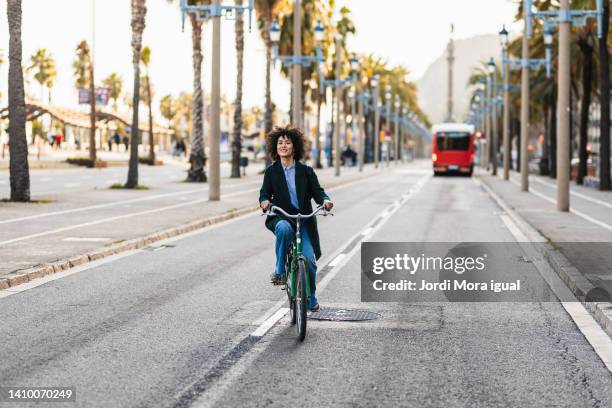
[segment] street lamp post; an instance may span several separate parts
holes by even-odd
[[[394,138],[394,164],[396,165],[398,164],[399,146],[399,136],[400,114],[400,96],[396,94],[394,102],[395,111]]]
[[[546,59],[540,59],[529,58],[529,44],[528,42],[531,24],[528,16],[530,12],[528,7],[524,7],[524,18],[525,22],[522,46],[522,58],[518,59],[511,59],[507,57],[508,33],[504,26],[499,34],[502,45],[502,72],[504,72],[504,79],[505,83],[504,90],[504,116],[508,123],[504,125],[504,130],[508,136],[508,150],[509,148],[509,117],[509,97],[507,93],[511,90],[508,81],[508,74],[505,72],[509,69],[521,69],[521,121],[520,154],[521,191],[528,191],[528,151],[529,107],[529,73],[530,69],[537,69],[543,65],[546,66],[547,79],[551,77],[551,57],[550,53],[551,41],[545,41],[546,51]],[[508,165],[508,170],[504,174],[505,179],[509,168],[509,157],[504,152],[504,169]]]
[[[375,168],[378,168],[379,164],[380,146],[380,114],[379,91],[379,75],[375,75],[371,78],[370,82],[373,89],[373,104],[375,109],[374,132],[374,156]]]
[[[335,176],[340,176],[340,133],[341,113],[342,91],[343,91],[341,81],[336,88],[336,124],[334,128],[334,139],[333,143],[334,153],[334,172]],[[335,68],[336,72],[336,79],[339,80],[342,75],[342,37],[339,35],[336,36],[336,64]]]
[[[359,68],[359,61],[355,55],[352,55],[350,62],[352,71],[351,76],[351,84],[352,82],[351,91],[351,140],[354,147],[357,139],[356,107],[357,87],[357,83],[358,79],[357,75],[357,71]]]
[[[391,111],[391,96],[392,98],[391,90],[391,86],[387,85],[385,89],[386,111],[385,109],[386,115],[385,140],[386,154],[386,161],[387,167],[390,163],[390,133]]]
[[[366,90],[359,98],[359,102],[358,113],[360,119],[359,142],[359,152],[358,156],[359,164],[359,171],[363,171],[364,164],[365,160],[366,149],[365,142],[365,129],[364,106],[364,100],[367,102],[370,98],[370,93]]]
[[[302,111],[302,91],[301,64],[292,64],[292,86],[293,90],[292,94],[293,98],[293,103],[292,118],[293,126],[302,129],[302,120],[303,116]],[[297,57],[301,56],[302,52],[301,25],[302,27],[301,16],[301,0],[294,0],[293,17],[293,55]]]
[[[528,191],[528,141],[529,119],[529,100],[530,96],[529,81],[529,66],[526,61],[529,59],[528,15],[528,11],[524,10],[524,29],[522,43],[522,52],[521,85],[521,116],[520,151],[520,157],[521,191]]]
[[[509,94],[509,74],[506,62],[506,56],[508,44],[508,32],[504,25],[499,34],[501,42],[502,54],[502,73],[504,85],[503,90],[503,131],[502,129],[503,137],[503,176],[504,180],[509,180],[510,143],[509,132],[509,117],[510,113]]]
[[[569,211],[569,190],[570,168],[569,158],[570,152],[570,112],[571,108],[570,103],[570,32],[571,27],[569,19],[564,19],[559,22],[559,58],[558,77],[557,134],[557,209],[560,211]],[[562,13],[569,11],[569,0],[561,0],[560,4]]]
[[[405,162],[404,157],[404,152],[403,147],[405,146],[406,142],[406,134],[407,132],[406,127],[402,126],[401,128],[400,143],[400,158],[402,163],[404,163]],[[403,107],[401,109],[401,116],[403,121],[406,121],[407,108]]]
[[[570,67],[571,59],[570,55],[571,23],[580,26],[585,25],[588,18],[597,18],[598,38],[602,38],[603,18],[603,0],[596,0],[596,10],[571,10],[569,0],[560,0],[560,10],[553,10],[536,12],[532,11],[532,0],[524,0],[524,4],[526,28],[525,37],[531,37],[531,17],[542,18],[548,28],[554,24],[559,24],[559,52],[558,85],[557,128],[557,207],[558,211],[569,211],[570,201],[569,189],[570,167],[570,116],[571,112],[570,99]],[[552,43],[552,30],[547,29],[545,35],[545,42]]]
[[[492,175],[497,175],[497,162],[498,140],[497,112],[496,82],[497,76],[497,69],[492,57],[488,64],[488,71],[491,78],[492,89],[494,90],[493,95],[491,102],[491,111],[492,123],[491,142],[490,147],[491,151]]]

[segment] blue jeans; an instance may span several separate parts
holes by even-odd
[[[274,233],[276,238],[276,244],[275,248],[276,256],[276,267],[275,271],[277,275],[281,275],[285,272],[284,268],[285,258],[289,248],[295,237],[295,231],[291,224],[286,220],[281,220],[276,224]],[[305,227],[303,224],[300,229],[302,242],[301,248],[302,255],[306,258],[310,274],[310,281],[311,295],[309,308],[313,308],[318,303],[315,292],[316,275],[317,267],[313,247]]]

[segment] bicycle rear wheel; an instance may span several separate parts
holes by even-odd
[[[306,280],[307,272],[306,265],[303,259],[298,259],[298,267],[296,281],[296,297],[295,302],[296,326],[298,338],[302,342],[304,339],[306,334],[307,318],[308,296],[306,286]]]

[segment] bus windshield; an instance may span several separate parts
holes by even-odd
[[[445,132],[438,132],[436,135],[437,147],[438,151],[453,150],[465,151],[469,150],[470,142],[470,134],[467,132],[456,132],[449,131]]]

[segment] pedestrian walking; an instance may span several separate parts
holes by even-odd
[[[123,137],[123,143],[125,146],[125,150],[127,153],[129,146],[129,138],[127,135]]]

